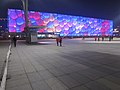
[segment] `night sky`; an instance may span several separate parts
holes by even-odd
[[[120,24],[120,0],[29,0],[29,10],[31,10],[43,12],[59,13],[63,14],[74,15],[90,17],[105,19],[109,19],[113,20],[115,25],[116,25]],[[7,17],[7,9],[10,8],[22,9],[22,4],[21,0],[0,0],[0,17]]]

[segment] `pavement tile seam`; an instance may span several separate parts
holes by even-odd
[[[74,57],[74,59],[81,59],[78,57]],[[75,61],[74,62],[78,63],[80,62]],[[101,64],[97,66],[102,66],[102,64]],[[96,66],[90,66],[94,68]],[[81,63],[79,63],[84,65],[86,64]],[[89,62],[85,61],[83,62],[87,62],[87,63]],[[71,57],[70,55],[69,57]],[[73,57],[72,56],[72,58],[73,58]]]
[[[24,85],[11,88],[6,88],[6,90],[32,90],[32,89],[28,83],[28,85],[26,84]]]
[[[114,73],[118,73],[120,71],[117,71],[113,72],[106,74],[103,76],[101,77],[103,77],[114,74]],[[104,73],[106,73],[105,71]]]
[[[69,85],[66,84],[66,82],[64,82],[64,80],[60,79],[60,77],[57,77],[59,81],[59,80],[66,86],[70,89],[74,87],[85,85],[84,84],[89,83],[90,81],[87,82],[83,84],[80,84],[78,81],[72,78],[71,76],[70,78],[76,82],[76,85],[73,85],[73,86],[69,87]],[[64,75],[63,77],[66,76],[68,77],[69,75]],[[62,77],[62,76],[61,77]]]
[[[51,72],[51,74],[55,77],[56,77],[60,76],[65,75],[62,71],[58,72],[51,71],[52,70],[48,69],[49,72]]]
[[[29,84],[28,80],[26,79],[27,80],[23,79],[18,80],[20,79],[12,81],[7,81],[6,86],[8,88],[16,87],[21,86],[27,84]],[[22,81],[21,82],[21,80],[22,80]],[[25,80],[25,81],[24,82],[24,80]]]
[[[35,69],[36,71],[34,72],[39,72],[32,63],[31,60],[29,60]],[[49,70],[47,69],[46,69],[44,70]],[[51,71],[50,73],[52,74]],[[40,71],[42,71],[41,69]],[[41,66],[42,66],[42,65],[41,64]],[[44,66],[43,65],[43,67],[44,67]],[[31,73],[31,72],[30,71],[30,73]]]
[[[92,81],[95,81],[96,80],[104,77],[108,75],[103,75],[105,76],[102,76],[93,80],[90,78],[86,76],[84,76],[88,78]],[[71,73],[65,73],[67,74],[59,75],[59,78],[60,77],[65,75],[69,75]],[[53,73],[53,76],[57,78],[58,76],[55,76]],[[83,85],[90,82],[90,81],[87,82],[83,84]],[[49,72],[49,69],[48,70]],[[76,70],[76,72],[77,72],[77,71]],[[82,74],[81,73],[81,75],[82,75]]]
[[[32,66],[33,67],[34,67],[36,73],[38,71],[35,67],[31,61],[31,58],[27,55],[26,55],[28,59],[28,60]],[[25,54],[25,53],[24,52],[24,54]]]
[[[82,87],[82,86],[88,89],[88,90],[92,90],[90,89],[84,85],[80,85],[76,86],[68,89],[71,90],[74,88],[78,87]]]
[[[84,77],[89,78],[91,80],[81,85],[84,85],[92,81],[94,81],[98,80],[102,78],[106,79],[106,77],[112,75],[116,73],[113,73],[111,74],[106,75],[93,79],[90,78],[85,75]],[[117,73],[119,72],[115,72]],[[80,75],[82,75],[81,73]]]
[[[46,69],[51,73],[49,70],[49,68]],[[103,65],[105,64],[100,64]],[[99,79],[94,79],[97,80]],[[58,48],[57,50],[59,50]],[[30,59],[29,61],[31,61]],[[36,49],[37,51],[37,48]],[[48,47],[48,49],[49,49],[49,48]],[[30,52],[30,54],[31,54],[31,53]],[[77,71],[76,70],[76,72],[77,72]],[[33,71],[33,73],[34,73],[34,72]],[[106,74],[106,76],[107,76],[107,75]]]
[[[59,89],[60,87],[65,88],[65,90],[67,89],[67,86],[66,86],[60,81],[56,78],[51,78],[47,80],[45,80],[51,88],[56,86],[60,86]],[[56,90],[58,88],[54,89]],[[59,90],[61,90],[60,88]],[[63,88],[63,90],[64,90],[64,89]]]
[[[6,80],[10,82],[11,81],[18,80],[23,78],[27,78],[28,77],[24,74],[19,74],[21,75],[13,75],[15,76],[8,75],[10,78]]]
[[[86,82],[79,85],[77,86],[83,86],[88,83],[98,80],[102,78],[103,78],[105,77],[101,77],[94,79],[94,80],[86,76],[83,77],[85,77],[90,79],[90,80]],[[77,87],[76,85],[75,87]],[[74,88],[73,86],[72,88]],[[72,78],[72,77],[71,76],[71,78]],[[85,87],[86,87],[86,86],[85,85]],[[88,87],[87,86],[87,88],[88,88]],[[90,90],[91,90],[91,89],[90,88]]]
[[[111,78],[107,78],[113,75],[116,73],[107,76],[109,76],[103,77],[103,79],[109,80],[108,81],[112,82],[120,86],[120,83],[118,84],[116,81],[111,80]],[[119,79],[120,80],[120,78]],[[120,82],[120,81],[119,82]]]
[[[37,81],[31,84],[33,89],[34,90],[41,90],[39,89],[44,90],[52,90],[52,89],[45,80],[41,81]]]
[[[19,59],[21,62],[24,69],[26,75],[29,82],[30,86],[32,89],[33,90],[33,88],[28,76],[23,63],[21,58],[19,52],[16,50],[19,57]]]
[[[92,82],[93,82],[95,81],[91,81],[91,82],[84,85],[86,87],[90,90],[113,90],[101,83],[102,84],[98,84],[96,81],[94,84],[88,85]]]
[[[100,79],[95,81],[97,82],[104,85],[109,88],[113,90],[120,90],[120,85],[115,83],[103,78]]]
[[[93,82],[103,78],[103,79],[106,79],[107,76],[115,74],[115,73],[112,73],[113,74],[105,75],[105,76],[100,77],[93,80],[89,78],[91,80],[83,84],[81,84],[80,86],[83,85],[87,84],[87,83]],[[120,85],[117,82],[116,84]],[[111,80],[108,80],[108,81],[111,81]],[[117,72],[116,72],[117,73]],[[88,78],[88,77],[87,78]],[[112,82],[113,82],[113,81]],[[114,82],[115,83],[115,82]]]

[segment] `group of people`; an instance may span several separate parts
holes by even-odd
[[[56,40],[57,46],[62,46],[62,37],[57,37]],[[11,43],[15,44],[14,45],[14,47],[16,47],[16,43],[17,41],[16,36],[13,36],[11,39]]]
[[[104,41],[105,37],[103,36],[101,37],[96,37],[95,36],[95,41],[98,41],[96,40],[100,41],[100,39],[101,38],[103,38],[101,40]],[[110,36],[108,37],[109,41],[113,40],[113,36]],[[97,38],[98,38],[98,39],[97,40]]]

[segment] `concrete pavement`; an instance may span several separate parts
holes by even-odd
[[[8,73],[11,78],[7,80],[6,89],[7,90],[120,90],[120,45],[119,43],[115,44],[116,43],[112,44],[106,43],[108,44],[100,43],[84,43],[80,40],[66,39],[64,40],[63,41],[63,46],[61,47],[56,46],[56,44],[55,40],[50,40],[48,41],[52,43],[48,43],[43,45],[41,42],[40,45],[27,45],[23,42],[25,41],[20,41],[17,43],[17,47],[13,47],[12,50],[12,55],[11,55],[8,69]]]
[[[7,41],[1,40],[3,41],[0,41],[0,80],[1,78],[2,80],[2,76],[4,71],[5,62],[7,55],[7,54],[9,47],[10,42],[9,44],[10,41],[9,40]],[[0,81],[1,83],[1,80]]]

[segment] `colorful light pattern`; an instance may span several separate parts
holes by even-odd
[[[54,32],[60,33],[61,36],[105,36],[112,35],[113,31],[113,21],[109,20],[105,20],[101,19],[92,18],[77,16],[66,15],[51,13],[47,13],[39,12],[29,11],[28,13],[28,17],[30,21],[29,24],[29,26],[37,25],[38,26],[44,25],[47,26],[43,29],[39,29],[38,32],[41,33],[47,33]],[[10,9],[8,10],[9,32],[20,32],[24,31],[25,23],[24,12],[21,10]]]

